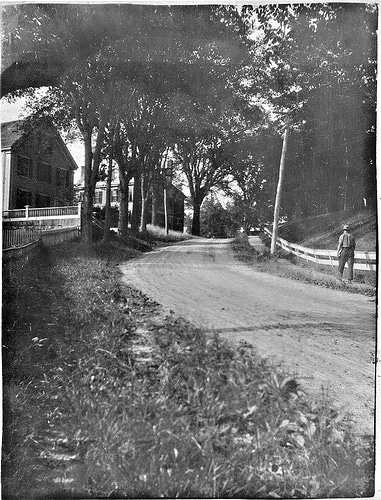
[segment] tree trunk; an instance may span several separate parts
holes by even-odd
[[[135,174],[134,178],[133,199],[133,207],[131,219],[131,231],[134,235],[138,235],[140,221],[141,199],[141,191],[140,186],[141,182],[141,178],[140,174]]]
[[[92,243],[93,231],[92,217],[93,199],[90,195],[90,193],[85,190],[84,195],[83,205],[82,224],[81,239],[86,245],[90,245]]]
[[[92,141],[91,136],[92,132],[91,128],[86,129],[83,134],[85,143],[85,174],[84,197],[83,209],[82,230],[82,241],[87,245],[91,245],[92,241],[93,233],[92,214],[95,189],[98,178],[99,169],[101,158],[101,148],[103,143],[104,133],[104,122],[100,118],[94,154],[92,151]]]
[[[192,235],[199,236],[200,236],[200,230],[201,228],[200,223],[201,207],[202,201],[197,200],[197,202],[195,199],[193,206],[193,210],[192,231]]]
[[[131,178],[127,176],[123,168],[119,168],[120,184],[120,197],[119,220],[118,227],[119,233],[122,238],[128,238],[128,218],[129,214],[128,210],[129,204],[129,182]]]
[[[279,214],[280,210],[280,205],[283,183],[285,163],[286,153],[287,149],[288,133],[288,126],[286,126],[284,134],[280,165],[279,172],[279,176],[277,189],[274,210],[274,216],[272,237],[271,244],[271,254],[276,255],[276,241],[278,233]]]
[[[105,225],[104,229],[103,242],[106,243],[108,242],[110,238],[111,216],[111,195],[112,173],[112,164],[113,160],[112,158],[112,154],[110,153],[107,176],[106,196],[105,209]]]
[[[93,227],[92,222],[92,216],[94,192],[92,192],[90,184],[92,165],[92,148],[91,131],[86,130],[83,134],[84,138],[85,153],[84,184],[84,191],[83,208],[81,226],[81,239],[86,245],[90,245],[92,242],[92,231]]]
[[[160,206],[160,199],[161,197],[160,192],[162,188],[161,187],[161,178],[160,174],[156,174],[155,180],[152,187],[152,225],[157,226],[161,225],[160,224],[159,212]]]

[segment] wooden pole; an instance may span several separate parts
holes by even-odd
[[[274,210],[274,215],[272,236],[271,245],[271,254],[274,255],[276,254],[276,242],[278,234],[278,225],[279,219],[280,205],[283,183],[285,163],[289,130],[287,124],[284,132],[282,150],[279,171],[279,176],[276,195]]]
[[[166,171],[167,167],[166,167],[168,155],[169,153],[169,147],[167,147],[165,154],[162,161],[161,167],[161,171],[163,176],[164,186],[163,193],[164,215],[165,234],[169,234],[168,219],[167,193],[167,178]]]
[[[165,233],[166,235],[169,234],[168,219],[168,215],[167,196],[167,187],[166,185],[167,181],[165,177],[164,182],[164,207],[165,225]]]

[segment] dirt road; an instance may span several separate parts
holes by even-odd
[[[317,395],[322,387],[328,388],[338,407],[345,409],[354,417],[357,431],[363,434],[374,434],[375,346],[375,301],[368,297],[306,284],[256,271],[236,260],[228,240],[197,239],[162,248],[131,261],[121,266],[125,281],[161,304],[168,311],[172,311],[211,332],[216,332],[233,342],[244,340],[252,343],[263,357],[283,362],[289,371],[299,376],[305,391]]]

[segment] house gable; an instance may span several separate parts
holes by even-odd
[[[57,130],[51,125],[29,130],[23,128],[23,121],[2,123],[2,140],[1,144],[3,176],[3,210],[22,208],[26,205],[37,207],[50,206],[59,206],[71,204],[73,199],[73,173],[77,166],[61,137]]]
[[[22,121],[13,121],[11,122],[2,123],[1,128],[1,150],[9,149],[22,137],[23,133],[21,126]]]

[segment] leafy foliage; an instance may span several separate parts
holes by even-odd
[[[212,196],[204,201],[201,211],[201,236],[222,238],[231,237],[238,228],[237,222],[234,220],[233,215],[229,207],[224,208],[219,201]]]
[[[46,112],[66,127],[75,119],[85,142],[86,185],[85,202],[87,215],[83,234],[90,239],[87,229],[99,160],[108,131],[123,122],[114,149],[124,184],[120,189],[125,193],[129,178],[133,175],[140,184],[134,216],[144,231],[147,187],[156,182],[155,172],[160,171],[164,151],[171,149],[187,180],[194,209],[194,234],[200,233],[200,206],[213,188],[226,188],[245,174],[258,182],[264,189],[240,188],[236,204],[240,205],[243,219],[267,219],[273,203],[279,160],[279,133],[286,122],[291,127],[281,214],[292,218],[376,205],[375,123],[377,6],[364,4],[334,4],[244,6],[239,10],[232,6],[45,5],[11,5],[5,7],[3,91],[29,92],[26,88],[48,83],[54,86],[50,102],[42,104]]]
[[[287,161],[284,192],[282,205],[283,213],[292,218],[362,207],[364,197],[368,206],[375,206],[375,155],[374,143],[375,121],[376,61],[375,57],[377,8],[372,5],[317,4],[313,5],[275,5],[262,6],[254,10],[248,7],[246,13],[252,21],[257,23],[258,33],[265,46],[264,52],[268,67],[263,69],[263,81],[268,83],[264,94],[279,114],[279,120],[290,124],[292,131]]]

